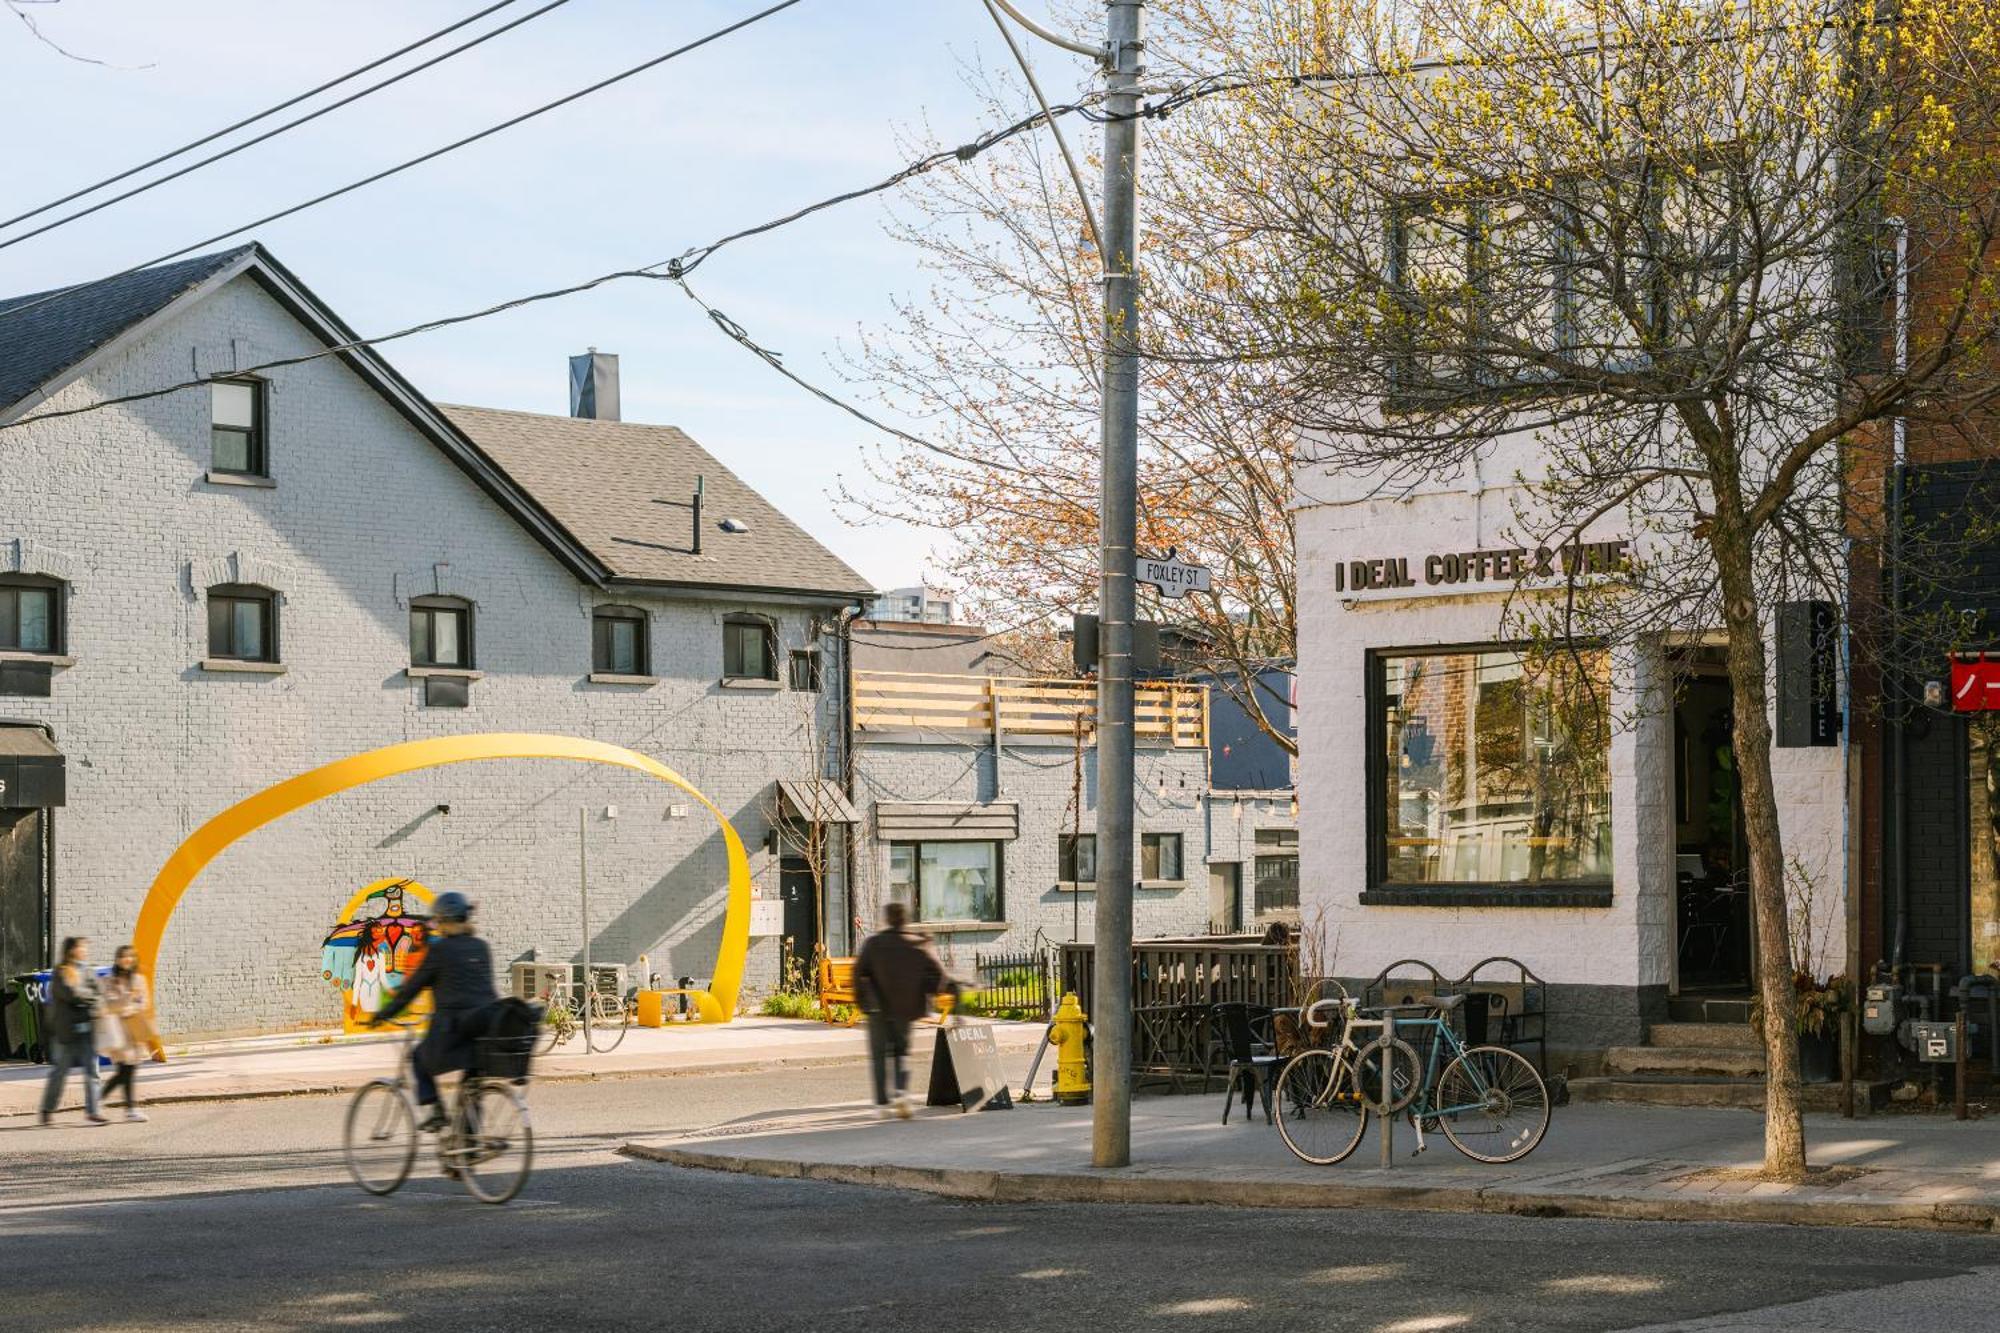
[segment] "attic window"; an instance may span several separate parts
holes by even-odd
[[[212,382],[211,445],[211,467],[215,472],[260,477],[268,475],[264,384],[255,380],[230,380]]]

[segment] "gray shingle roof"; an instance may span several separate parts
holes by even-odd
[[[441,404],[439,409],[608,568],[614,578],[693,587],[782,590],[850,597],[868,595],[871,585],[678,428]],[[697,477],[705,479],[703,553],[692,554],[692,499]],[[727,518],[747,524],[748,533],[726,534],[718,525]]]
[[[47,292],[0,299],[0,409],[10,407],[74,366],[132,326],[257,248],[246,245],[151,268],[114,279],[67,290],[44,302]]]

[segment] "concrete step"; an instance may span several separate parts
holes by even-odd
[[[1675,1022],[1748,1024],[1750,1001],[1747,997],[1708,998],[1696,996],[1670,996],[1668,1003],[1669,1019]]]
[[[1699,1048],[1761,1050],[1761,1039],[1754,1028],[1746,1024],[1699,1022],[1669,1022],[1648,1025],[1647,1044],[1654,1047],[1673,1048],[1695,1047]]]
[[[1673,1107],[1733,1107],[1760,1110],[1765,1106],[1765,1085],[1762,1079],[1681,1077],[1630,1075],[1571,1079],[1568,1086],[1573,1102],[1636,1104]],[[1840,1109],[1841,1084],[1806,1084],[1802,1090],[1806,1111],[1836,1114]],[[1888,1084],[1856,1084],[1856,1113],[1866,1115],[1887,1104]]]
[[[1672,1046],[1668,1047],[1629,1046],[1608,1048],[1605,1053],[1605,1071],[1612,1076],[1639,1074],[1684,1077],[1759,1078],[1765,1072],[1765,1058],[1760,1050],[1725,1047]]]

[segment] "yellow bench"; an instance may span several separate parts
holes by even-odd
[[[833,1005],[840,1004],[859,1011],[854,986],[854,971],[856,959],[827,957],[820,961],[818,973],[818,996],[823,1010],[830,1011]],[[949,993],[935,997],[939,1023],[950,1013],[955,997]]]

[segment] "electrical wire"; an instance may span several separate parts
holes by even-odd
[[[500,0],[459,21],[277,104],[123,171],[7,219],[0,220],[0,228],[11,226],[124,180],[140,172],[206,145],[228,134],[276,114],[392,61],[512,4],[519,0]]]
[[[228,372],[228,378],[301,364],[483,319],[518,308],[581,293],[622,280],[674,281],[729,244],[768,232],[844,202],[877,194],[949,163],[970,161],[984,150],[1033,129],[1052,117],[1083,112],[1088,102],[1062,105],[988,132],[963,145],[924,156],[874,184],[834,195],[774,219],[689,249],[678,257],[639,267],[616,270],[561,287],[511,298],[468,312],[436,318],[374,337],[359,337],[295,356],[270,360]],[[0,432],[41,421],[86,414],[106,408],[153,399],[204,386],[223,376],[198,376],[163,386],[102,399],[75,407],[42,411],[0,424]],[[26,305],[91,286],[87,283],[57,291]],[[23,306],[0,308],[0,320]],[[745,342],[763,357],[779,356]]]
[[[0,320],[107,282],[114,281],[305,210],[393,176],[490,137],[682,56],[799,4],[803,0],[780,0],[764,9],[625,70],[467,136],[255,220],[227,229],[106,276],[50,292],[0,311]]]
[[[571,0],[550,0],[541,7],[356,92],[159,177],[0,241],[0,251],[98,212],[232,156],[411,77],[567,4]]]

